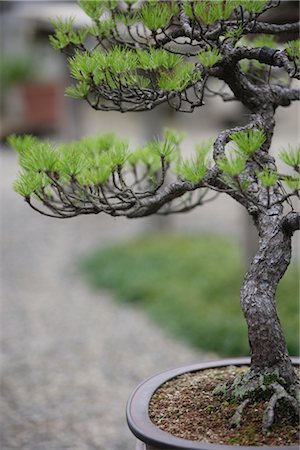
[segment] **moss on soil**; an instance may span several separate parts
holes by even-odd
[[[230,445],[272,445],[276,446],[289,445],[297,445],[299,441],[299,426],[295,425],[287,418],[278,423],[265,435],[262,431],[262,419],[264,411],[267,405],[267,401],[259,401],[248,405],[243,414],[243,419],[240,428],[229,428],[229,422],[238,404],[229,402],[212,393],[217,384],[225,382],[239,374],[243,373],[248,369],[231,366],[227,368],[211,369],[182,375],[163,384],[155,393],[151,400],[149,407],[149,414],[151,419],[159,428],[176,436],[187,439]],[[296,370],[300,376],[300,369]]]

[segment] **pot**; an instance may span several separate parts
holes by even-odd
[[[148,406],[151,399],[156,390],[164,383],[176,377],[185,373],[234,365],[235,366],[241,366],[250,365],[250,358],[234,358],[222,360],[206,362],[169,370],[153,376],[145,380],[137,387],[128,400],[126,414],[128,425],[133,434],[137,437],[136,450],[159,450],[164,449],[175,450],[238,450],[247,450],[266,450],[266,446],[243,446],[216,444],[198,441],[194,441],[180,438],[163,431],[153,424],[148,415]],[[298,450],[298,446],[269,446],[268,449],[285,450]],[[292,358],[293,365],[300,365],[300,358]]]
[[[62,88],[59,82],[33,82],[27,82],[21,85],[21,93],[23,101],[23,114],[24,120],[29,127],[37,127],[52,128],[58,125],[62,119],[61,104],[60,99]]]

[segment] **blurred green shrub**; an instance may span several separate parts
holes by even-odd
[[[215,236],[152,235],[151,236],[97,250],[85,258],[79,266],[93,287],[110,289],[121,301],[136,302],[158,322],[176,336],[185,340],[194,346],[216,352],[221,355],[245,355],[249,354],[247,338],[246,325],[239,305],[239,292],[244,274],[244,266],[237,242]],[[299,354],[299,305],[297,300],[299,291],[297,269],[295,264],[290,266],[279,286],[277,294],[278,311],[291,354]]]
[[[35,65],[32,57],[25,55],[14,54],[8,55],[3,54],[0,59],[0,78],[2,89],[6,89],[10,87],[32,79],[35,75]]]

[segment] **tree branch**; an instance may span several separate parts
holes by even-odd
[[[282,219],[281,224],[282,229],[287,233],[292,235],[295,231],[300,230],[300,213],[298,212],[290,212]]]
[[[300,90],[296,89],[288,88],[276,85],[271,87],[272,93],[277,96],[276,97],[276,104],[282,106],[289,106],[292,100],[293,101],[299,101],[300,99]]]
[[[180,197],[187,192],[195,190],[198,186],[190,182],[180,181],[167,186],[163,189],[151,197],[142,200],[132,208],[132,210],[125,215],[129,218],[133,218],[144,217],[155,213],[165,204],[172,201],[176,198]]]
[[[254,48],[246,46],[241,46],[233,49],[230,56],[232,64],[235,64],[239,61],[243,59],[256,60],[267,65],[277,67],[281,67],[285,69],[291,77],[300,78],[299,73],[296,72],[293,64],[289,60],[285,51],[276,50],[270,49],[266,47],[260,48]]]
[[[187,36],[191,38],[192,36],[192,28],[190,25],[189,17],[187,15],[182,8],[180,8],[179,17],[180,23],[185,34]]]
[[[256,33],[271,34],[275,34],[288,32],[292,32],[299,33],[300,22],[291,23],[283,24],[273,24],[261,22],[256,22],[255,26],[251,26],[251,29],[247,30],[248,33]]]

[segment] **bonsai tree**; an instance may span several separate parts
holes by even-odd
[[[299,382],[290,359],[276,309],[275,295],[277,286],[291,261],[291,238],[299,226],[299,213],[294,211],[293,197],[299,197],[300,177],[300,149],[287,146],[278,156],[291,169],[285,174],[278,170],[274,157],[269,154],[275,123],[277,107],[286,107],[299,98],[299,91],[292,87],[293,78],[299,78],[299,41],[292,40],[280,45],[275,41],[278,34],[298,32],[298,23],[279,25],[259,21],[260,15],[280,2],[265,0],[180,0],[168,1],[101,0],[78,2],[92,20],[90,25],[79,30],[74,28],[72,20],[55,20],[55,33],[50,38],[53,47],[68,55],[68,62],[75,84],[67,89],[67,94],[87,101],[94,110],[129,112],[150,110],[165,102],[178,111],[192,112],[194,108],[203,106],[207,94],[221,97],[225,101],[238,101],[249,111],[248,124],[221,131],[214,141],[203,141],[198,144],[193,158],[186,159],[180,154],[181,135],[169,129],[162,140],[156,139],[133,151],[129,149],[128,142],[111,133],[57,146],[30,136],[10,136],[10,144],[19,152],[21,171],[13,187],[33,209],[47,216],[63,219],[85,214],[105,213],[115,217],[139,218],[155,214],[165,215],[189,211],[203,204],[211,191],[227,194],[244,207],[252,218],[259,233],[259,248],[245,277],[241,292],[241,306],[247,323],[251,357],[251,367],[246,375],[218,389],[239,404],[232,423],[238,423],[243,410],[250,401],[259,398],[270,399],[262,421],[265,431],[273,425],[278,402],[284,401],[285,411],[299,417],[299,405],[296,399]]]

